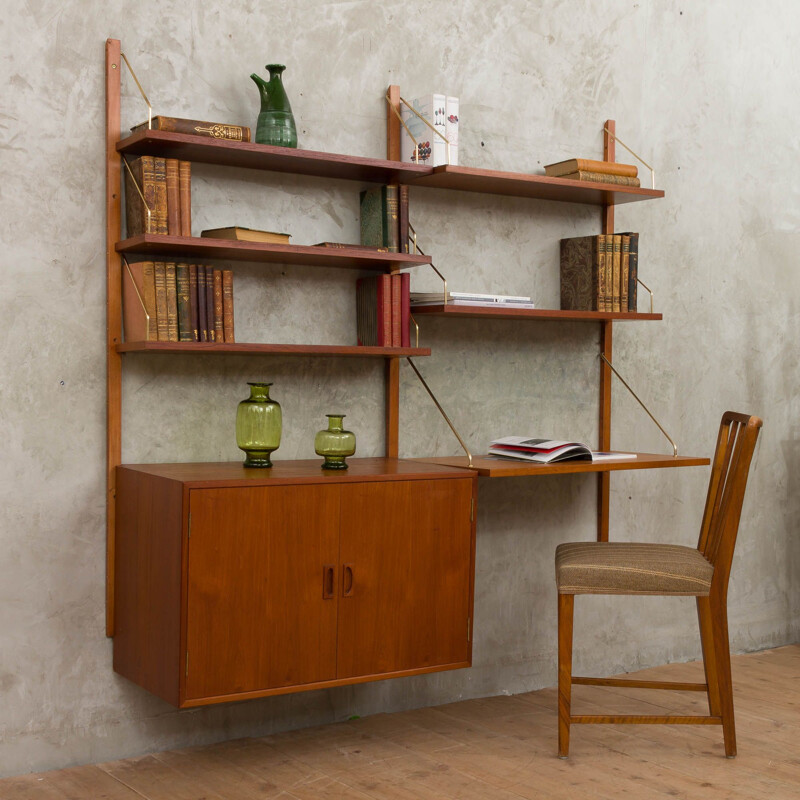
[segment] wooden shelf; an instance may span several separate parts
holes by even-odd
[[[707,458],[684,456],[675,457],[646,453],[637,453],[637,459],[622,459],[618,461],[606,461],[594,463],[586,461],[569,461],[552,464],[535,464],[492,457],[487,455],[473,456],[473,465],[471,469],[481,476],[489,477],[539,476],[556,474],[595,473],[628,470],[699,466],[709,465],[711,461]],[[469,468],[467,456],[414,459],[425,463],[452,467]]]
[[[117,143],[116,148],[119,153],[130,155],[157,155],[195,162],[279,172],[386,184],[393,183],[408,183],[421,176],[431,174],[431,167],[393,161],[258,144],[250,142],[241,142],[144,129]]]
[[[431,264],[431,257],[419,255],[365,251],[358,248],[327,248],[311,246],[247,242],[209,238],[145,234],[119,241],[115,246],[118,253],[169,257],[182,260],[197,258],[228,261],[232,260],[255,262],[302,265],[331,268],[344,268],[368,270],[383,272],[399,270],[408,267]]]
[[[545,320],[565,320],[589,322],[612,320],[662,320],[662,313],[634,313],[583,311],[572,311],[553,309],[536,309],[506,308],[491,306],[441,305],[411,306],[411,312],[414,317],[422,315],[432,315],[457,317]]]
[[[665,197],[662,190],[628,187],[611,184],[583,182],[537,175],[447,165],[434,168],[431,174],[417,178],[412,185],[419,186],[550,200],[582,204],[605,206]]]
[[[180,342],[147,341],[143,342],[127,342],[116,344],[117,353],[159,353],[182,354],[194,353],[215,354],[270,355],[369,357],[388,357],[429,356],[431,352],[430,348],[411,348],[356,346],[248,343]]]

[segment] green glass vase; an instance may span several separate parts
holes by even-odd
[[[272,468],[271,453],[280,446],[282,423],[282,414],[280,404],[268,396],[271,383],[248,382],[250,389],[250,396],[238,404],[236,420],[236,434],[237,446],[246,453],[244,467]]]
[[[261,106],[256,128],[255,143],[296,148],[298,143],[296,126],[290,103],[286,94],[282,80],[282,74],[285,69],[285,65],[271,64],[266,66],[271,78],[267,82],[253,72],[250,77],[256,84],[259,90],[261,101]]]
[[[315,453],[324,457],[322,469],[348,469],[345,458],[354,454],[356,449],[356,439],[354,433],[343,429],[343,414],[328,414],[328,428],[320,431],[315,436]]]

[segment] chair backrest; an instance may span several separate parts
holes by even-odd
[[[714,457],[706,504],[701,529],[698,548],[715,567],[712,587],[715,583],[724,594],[727,587],[750,464],[762,422],[758,417],[727,411],[722,418]]]

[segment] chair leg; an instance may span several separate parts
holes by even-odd
[[[558,729],[558,757],[564,759],[568,757],[569,751],[571,704],[572,664],[573,622],[574,595],[568,594],[558,594],[558,712],[559,716]]]
[[[725,753],[728,758],[734,758],[737,752],[735,730],[730,651],[728,633],[726,600],[717,596],[710,596],[710,604],[712,621],[714,650],[724,739]]]
[[[713,624],[710,601],[708,596],[696,596],[701,641],[708,700],[709,713],[714,716],[721,716],[721,711],[718,679],[713,636]]]

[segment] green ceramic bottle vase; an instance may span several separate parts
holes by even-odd
[[[261,77],[254,73],[250,76],[259,89],[261,100],[261,107],[257,122],[255,143],[297,148],[297,131],[290,104],[283,85],[282,76],[285,65],[271,64],[266,67],[270,74],[270,81],[264,81]]]
[[[268,468],[272,466],[271,453],[279,447],[281,438],[282,416],[280,404],[269,397],[269,388],[272,383],[247,383],[250,387],[250,396],[238,404],[236,420],[236,434],[237,446],[247,454],[243,466],[250,467]]]
[[[322,469],[348,469],[345,458],[354,454],[356,449],[356,439],[353,433],[343,429],[343,419],[345,415],[339,414],[328,414],[328,428],[317,433],[315,437],[315,453],[324,457]]]

